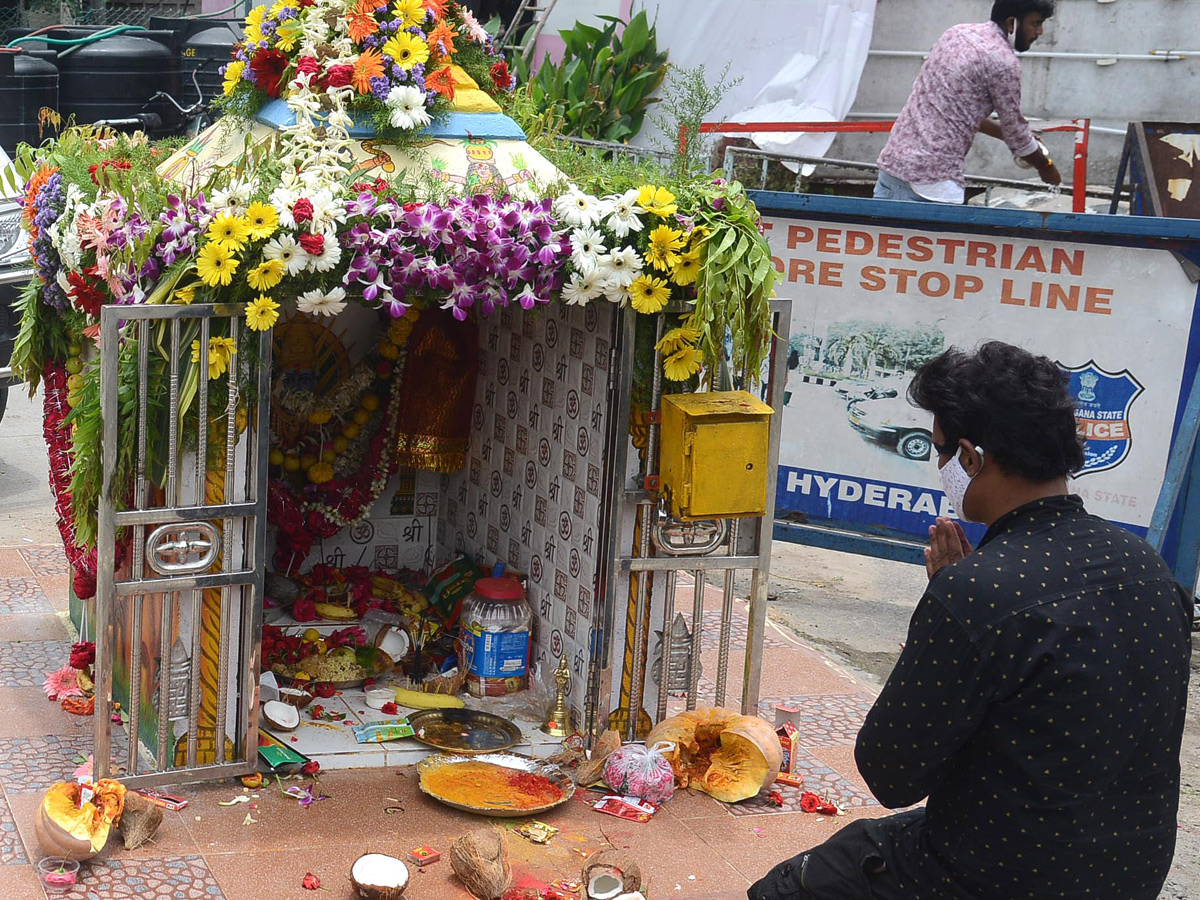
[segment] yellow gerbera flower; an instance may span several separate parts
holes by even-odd
[[[270,8],[269,14],[273,18],[278,18],[279,14],[285,8],[290,5],[290,0],[275,0],[274,4]]]
[[[239,261],[231,249],[216,241],[210,240],[199,252],[196,265],[198,275],[205,284],[212,287],[229,285],[238,266]]]
[[[249,234],[251,238],[257,240],[269,238],[276,230],[278,226],[278,215],[273,206],[260,202],[255,202],[250,204],[246,210],[245,215]]]
[[[249,223],[243,216],[227,211],[218,214],[210,224],[206,232],[206,236],[210,242],[215,242],[232,251],[242,250],[249,238]]]
[[[424,41],[412,34],[403,31],[396,34],[383,44],[382,50],[383,54],[391,57],[395,65],[399,66],[404,70],[410,70],[414,65],[427,63],[429,56],[429,47]]]
[[[677,285],[684,286],[694,284],[697,279],[700,267],[700,249],[694,249],[685,253],[680,254],[672,270],[672,278]]]
[[[208,370],[208,379],[213,380],[218,378],[226,372],[232,357],[236,350],[232,339],[213,337],[209,340],[207,364]],[[193,364],[199,364],[201,355],[200,348],[200,340],[192,340],[191,348],[192,352],[191,357]]]
[[[423,25],[426,18],[426,9],[423,0],[395,0],[393,7],[396,19],[400,21],[402,30],[410,27]]]
[[[651,265],[662,271],[669,271],[673,269],[679,258],[679,253],[686,242],[682,232],[665,225],[659,225],[649,235],[650,242],[646,255]]]
[[[257,298],[247,305],[246,312],[246,321],[249,328],[255,331],[263,331],[272,327],[279,318],[279,304],[266,295],[260,294]]]
[[[666,356],[673,355],[685,347],[693,346],[700,340],[701,334],[699,330],[685,326],[680,326],[667,332],[655,346],[656,350]]]
[[[249,43],[256,43],[261,42],[264,38],[261,28],[261,24],[267,10],[265,5],[260,5],[252,9],[248,14],[245,21],[244,32],[245,41]]]
[[[697,347],[686,346],[675,353],[665,358],[663,362],[663,375],[669,380],[679,382],[686,381],[697,373],[701,366],[703,355]]]
[[[658,187],[651,185],[644,185],[638,188],[637,205],[647,212],[663,217],[673,215],[677,212],[676,196],[664,187]]]
[[[670,296],[670,289],[666,281],[649,275],[640,275],[630,286],[631,302],[635,310],[640,313],[647,314],[657,313],[665,306]]]
[[[278,285],[286,271],[286,266],[281,260],[269,259],[247,271],[247,282],[252,289],[259,291],[269,290]]]
[[[246,66],[245,62],[239,61],[234,61],[228,65],[224,74],[223,91],[226,96],[232,94],[236,87],[241,82]]]
[[[299,19],[290,19],[280,24],[276,31],[275,40],[275,47],[285,52],[292,52],[304,32],[303,25]]]
[[[194,302],[197,286],[193,284],[186,287],[175,289],[174,296],[175,301],[181,304],[189,305]]]

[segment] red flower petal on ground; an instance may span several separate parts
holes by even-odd
[[[306,873],[302,881],[302,887],[307,890],[318,890],[321,886],[320,878],[311,873]]]
[[[805,812],[816,812],[822,804],[821,798],[813,792],[804,792],[801,796],[801,809]]]
[[[387,702],[382,706],[380,711],[385,715],[398,715],[398,705],[394,702]]]
[[[305,775],[316,775],[320,770],[320,763],[315,760],[311,760],[302,765],[301,772]]]

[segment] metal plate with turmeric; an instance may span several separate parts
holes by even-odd
[[[575,791],[575,786],[568,775],[551,763],[511,753],[495,753],[475,756],[442,754],[427,758],[417,765],[421,791],[455,809],[498,818],[514,818],[541,814],[570,800]]]
[[[424,744],[444,751],[467,755],[498,752],[509,749],[521,743],[522,737],[521,731],[512,721],[496,715],[471,709],[431,709],[412,713],[407,716],[414,733],[414,739]]]

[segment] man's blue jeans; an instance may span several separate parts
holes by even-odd
[[[893,176],[880,169],[873,195],[874,199],[882,199],[921,202],[934,202],[917,194],[908,182]]]

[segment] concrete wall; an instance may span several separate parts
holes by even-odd
[[[1027,117],[1054,119],[1092,117],[1094,125],[1124,130],[1130,120],[1200,121],[1200,55],[1174,62],[1124,60],[1102,66],[1092,59],[1024,59],[1023,106]],[[1145,54],[1152,50],[1185,49],[1200,51],[1200,3],[1195,0],[1059,0],[1057,13],[1032,51]],[[991,6],[989,0],[878,0],[872,50],[927,50],[950,24],[987,19]],[[921,58],[869,57],[852,115],[899,113],[921,65]],[[1001,143],[980,136],[967,161],[967,172],[1013,178],[1029,175],[1015,167]],[[1113,184],[1124,138],[1120,135],[1094,133],[1091,142],[1089,183]],[[839,137],[827,155],[834,158],[874,160],[883,144],[882,136]],[[1073,138],[1053,133],[1046,140],[1068,181]]]

